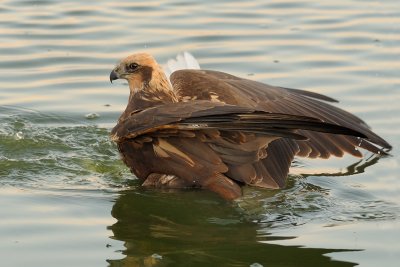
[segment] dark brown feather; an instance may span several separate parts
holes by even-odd
[[[335,100],[316,93],[309,92],[296,89],[289,89],[280,87],[276,87],[250,80],[240,78],[221,72],[205,70],[182,70],[174,72],[171,76],[171,80],[175,88],[184,96],[195,96],[199,97],[203,91],[209,92],[211,88],[218,87],[219,93],[219,100],[228,104],[250,107],[269,112],[273,112],[307,116],[318,118],[329,123],[336,124],[350,128],[365,135],[368,142],[362,147],[375,153],[379,152],[384,154],[386,152],[375,145],[377,145],[387,150],[391,150],[391,146],[383,139],[371,131],[365,122],[352,114],[324,102],[323,101],[335,102]],[[331,146],[336,143],[335,136],[331,137],[328,147],[322,140],[326,141],[322,133],[298,131],[300,134],[308,137],[310,140],[302,144],[310,147],[312,151],[307,155],[327,158],[331,155],[339,155],[338,150],[339,146]],[[344,145],[347,149],[343,151],[358,155],[355,151],[360,142],[357,138],[345,137],[346,141]],[[202,83],[192,83],[187,81],[194,77]],[[352,145],[352,149],[348,149],[348,145]],[[301,153],[302,156],[307,153]]]

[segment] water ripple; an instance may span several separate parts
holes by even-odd
[[[3,127],[0,133],[0,169],[1,183],[10,183],[24,187],[45,188],[64,188],[68,187],[86,189],[96,188],[107,189],[123,186],[124,180],[131,177],[130,173],[121,162],[115,145],[110,141],[108,135],[109,129],[103,128],[71,118],[57,115],[49,115],[36,112],[12,108],[1,108],[2,117],[1,122]]]

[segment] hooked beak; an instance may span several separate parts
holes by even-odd
[[[111,71],[110,76],[110,82],[112,83],[113,80],[119,79],[119,77],[117,73],[116,74],[115,69]]]

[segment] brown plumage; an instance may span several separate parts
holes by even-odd
[[[300,90],[277,87],[237,77],[221,72],[205,70],[179,70],[171,74],[171,84],[153,57],[145,53],[138,53],[123,59],[110,74],[110,81],[121,78],[128,80],[130,90],[129,103],[110,135],[117,144],[124,161],[134,174],[147,186],[176,188],[191,187],[205,188],[215,192],[227,199],[234,199],[241,196],[241,185],[250,185],[268,188],[283,188],[291,162],[295,156],[317,158],[342,157],[346,152],[361,158],[358,146],[377,154],[384,154],[392,148],[387,142],[377,135],[359,118],[328,103],[337,101],[331,98],[315,93]]]

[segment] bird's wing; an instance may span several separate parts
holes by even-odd
[[[327,158],[332,155],[340,157],[346,152],[359,157],[363,156],[357,149],[358,146],[377,154],[386,154],[383,149],[390,150],[391,146],[383,139],[371,131],[368,125],[359,118],[326,102],[337,102],[336,100],[320,94],[296,89],[277,87],[246,79],[241,78],[221,72],[205,70],[182,70],[174,72],[171,76],[171,81],[175,90],[179,93],[183,101],[201,99],[252,108],[269,112],[314,117],[326,122],[343,126],[362,133],[367,138],[329,134],[303,130],[297,131],[301,135],[306,136],[309,140],[296,140],[299,149],[296,153],[300,156],[314,158]]]
[[[289,165],[299,147],[291,140],[305,140],[306,138],[296,132],[297,128],[312,131],[318,131],[364,137],[361,133],[338,125],[326,123],[318,119],[302,116],[266,112],[247,107],[242,107],[216,102],[201,100],[166,104],[134,113],[118,123],[111,133],[112,139],[116,141],[127,165],[136,168],[134,172],[143,180],[151,173],[162,173],[174,175],[183,179],[190,184],[195,183],[214,191],[226,198],[238,197],[238,186],[227,178],[224,174],[240,183],[273,188],[284,187]],[[269,162],[275,163],[271,167]],[[147,162],[141,161],[147,158]]]
[[[135,138],[143,135],[147,135],[152,133],[157,134],[176,130],[181,131],[194,131],[214,129],[230,132],[244,132],[261,134],[271,136],[290,138],[298,140],[306,140],[307,138],[294,131],[299,129],[329,133],[348,135],[360,137],[365,137],[365,135],[355,130],[335,124],[323,122],[319,119],[305,116],[267,112],[248,107],[243,107],[217,102],[202,100],[196,100],[185,102],[171,103],[146,109],[142,111],[133,113],[125,119],[121,121],[112,129],[111,136],[113,140],[118,141]]]

